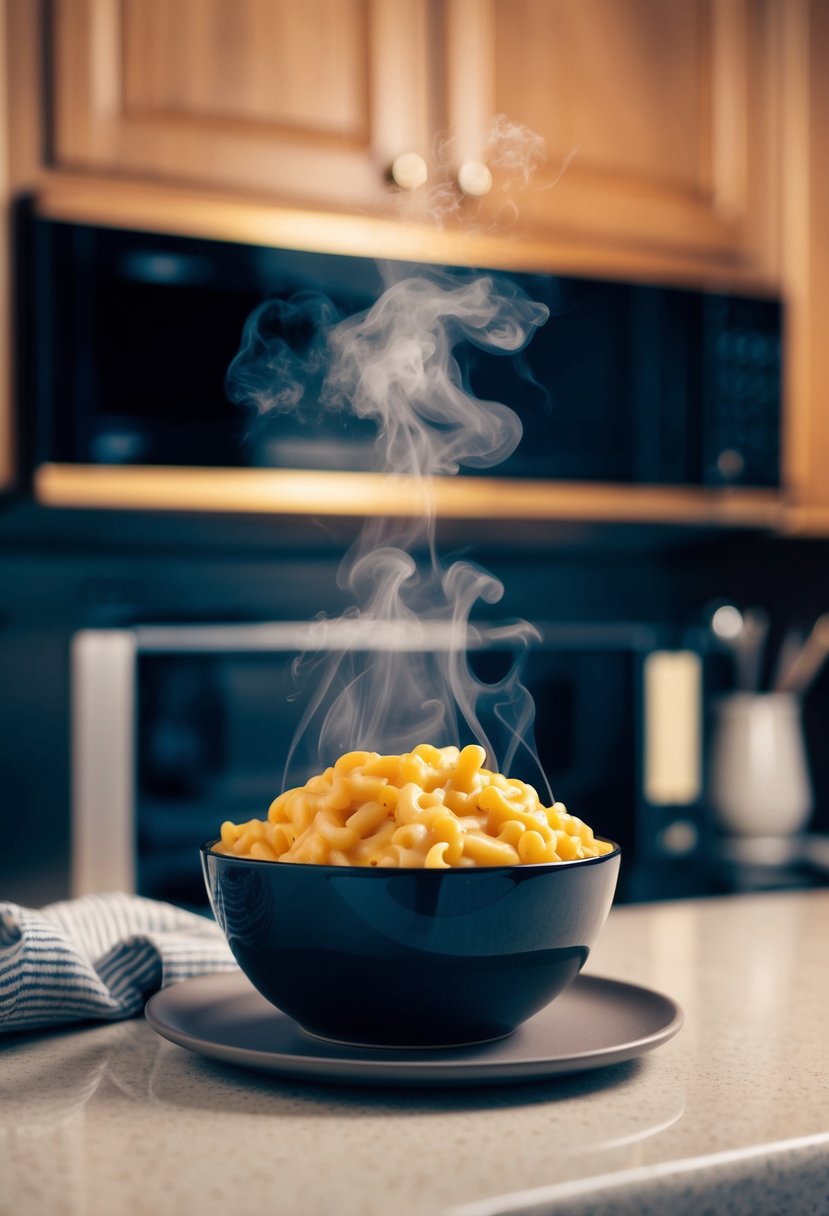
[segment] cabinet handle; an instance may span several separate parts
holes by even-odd
[[[463,193],[471,197],[481,197],[485,195],[491,190],[493,183],[491,171],[485,163],[475,160],[469,160],[462,163],[457,174],[458,185]]]
[[[416,152],[405,152],[397,156],[392,163],[390,170],[391,177],[395,184],[404,190],[414,190],[425,183],[428,177],[428,167],[424,158]]]

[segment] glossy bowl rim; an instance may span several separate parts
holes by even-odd
[[[381,876],[428,874],[446,877],[450,874],[469,876],[473,874],[505,874],[560,871],[566,869],[605,862],[615,857],[620,857],[622,850],[618,843],[603,835],[595,838],[614,845],[610,852],[594,857],[568,859],[556,862],[530,863],[516,863],[512,865],[433,868],[420,867],[356,866],[328,865],[309,862],[286,862],[281,865],[297,871],[309,871],[328,874],[362,876],[366,875]],[[279,866],[280,862],[215,852],[214,847],[220,840],[219,836],[199,846],[203,857],[211,856],[230,863],[270,867]]]

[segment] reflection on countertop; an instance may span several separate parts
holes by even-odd
[[[474,1089],[378,1090],[296,1084],[210,1062],[159,1039],[143,1020],[47,1035],[11,1036],[0,1044],[0,1213],[91,1215],[128,1210],[141,1216],[283,1213],[427,1215],[455,1212],[477,1216],[514,1211],[617,1212],[697,1212],[703,1198],[732,1213],[809,1212],[829,1171],[829,1103],[824,1080],[829,1062],[825,1025],[829,892],[815,891],[615,908],[587,970],[657,987],[681,1001],[687,1021],[677,1038],[639,1061],[545,1083]]]
[[[719,882],[735,893],[766,890],[804,888],[829,885],[829,833],[807,833],[767,836],[760,835],[720,836],[714,840],[709,857],[709,873],[712,883]]]

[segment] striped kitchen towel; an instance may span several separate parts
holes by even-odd
[[[234,969],[236,965],[219,927],[212,921],[165,903],[114,892],[55,903],[38,910],[0,901],[0,1032],[55,1026],[92,1019],[115,1020],[139,1014],[149,996],[160,988],[195,975]]]

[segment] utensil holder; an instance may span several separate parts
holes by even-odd
[[[795,834],[804,828],[811,814],[813,795],[803,734],[800,701],[789,693],[750,694],[737,693],[720,699],[714,706],[715,717],[709,777],[709,801],[717,822],[728,833],[744,836],[785,836]]]

